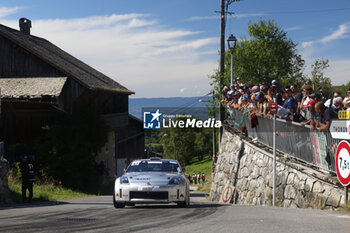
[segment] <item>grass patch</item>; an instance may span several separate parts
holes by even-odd
[[[342,205],[340,208],[340,210],[345,211],[349,211],[350,213],[350,201],[346,202],[348,203]]]
[[[212,172],[211,165],[212,167],[212,160],[210,156],[211,155],[207,155],[202,158],[204,159],[200,161],[199,162],[197,158],[194,158],[191,165],[185,166],[186,170],[186,173],[190,175],[191,179],[191,186],[196,186],[198,187],[198,191],[203,192],[209,193],[211,188],[212,178],[211,174]],[[204,172],[206,181],[204,186],[200,185],[202,184],[193,185],[192,179],[192,175],[193,173],[198,174],[200,171],[200,173]]]
[[[56,201],[62,199],[74,198],[81,197],[92,196],[96,196],[94,195],[88,194],[81,192],[76,191],[49,183],[38,184],[34,183],[33,188],[33,202],[52,201]],[[8,183],[11,194],[12,200],[16,203],[22,203],[21,188],[21,181],[16,179],[12,175],[8,175]],[[27,198],[29,194],[27,190]]]

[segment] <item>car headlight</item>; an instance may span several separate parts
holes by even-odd
[[[169,182],[170,185],[178,185],[182,183],[182,179],[179,177],[176,177],[172,178]]]
[[[124,176],[120,178],[120,184],[129,184],[129,180],[128,177]]]

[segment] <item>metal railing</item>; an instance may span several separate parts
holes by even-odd
[[[332,138],[330,132],[311,131],[309,126],[303,126],[298,123],[284,120],[282,119],[276,119],[276,149],[289,157],[291,157],[319,168],[323,171],[335,173],[336,172],[335,163],[335,156],[337,145],[341,140]],[[273,142],[273,119],[264,118],[258,117],[258,124],[252,128],[251,120],[251,116],[248,115],[244,115],[242,111],[235,109],[227,108],[228,116],[227,123],[241,132],[242,127],[246,127],[248,137],[272,148]]]

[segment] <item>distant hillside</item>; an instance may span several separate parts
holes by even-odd
[[[188,107],[192,108],[202,107],[206,108],[206,105],[209,103],[206,101],[212,97],[168,97],[166,98],[130,98],[129,101],[129,113],[138,118],[142,118],[141,117],[142,108],[152,107],[156,108],[160,107],[183,108],[188,108]]]

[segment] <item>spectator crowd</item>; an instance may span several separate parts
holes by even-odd
[[[285,87],[280,87],[275,79],[270,85],[263,83],[256,85],[243,85],[238,77],[236,82],[229,87],[225,86],[222,91],[222,98],[221,103],[229,110],[233,108],[243,111],[245,115],[250,115],[252,118],[257,117],[272,118],[273,116],[270,112],[270,107],[269,103],[276,102],[278,105],[277,117],[291,121],[297,122],[303,125],[310,125],[311,130],[317,129],[323,131],[328,130],[333,119],[338,119],[338,112],[342,110],[346,110],[350,112],[350,88],[347,89],[347,96],[343,98],[339,92],[334,92],[332,96],[328,97],[323,90],[313,90],[312,86],[308,85],[303,85],[300,90],[295,84]]]

